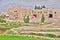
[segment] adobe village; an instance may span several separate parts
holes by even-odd
[[[0,36],[4,35],[3,36],[5,35],[9,37],[9,36],[13,36],[14,37],[14,36],[22,36],[22,39],[26,40],[24,39],[25,37],[32,37],[30,39],[33,40],[33,39],[36,40],[35,38],[37,38],[37,40],[59,40],[60,37],[60,9],[54,9],[54,8],[47,8],[44,6],[41,9],[40,7],[35,7],[35,9],[25,8],[24,7],[12,7],[10,8],[6,11],[5,12],[2,12],[0,13]],[[29,38],[27,38],[29,40]],[[13,35],[15,35],[13,36]],[[19,38],[18,39],[19,40]],[[23,37],[24,37],[24,38]]]
[[[60,9],[56,9],[50,8],[52,9],[47,8],[43,8],[39,10],[35,10],[26,8],[18,7],[12,7],[8,9],[5,14],[6,18],[5,17],[6,21],[10,21],[8,22],[13,21],[20,22],[24,22],[23,18],[25,17],[23,16],[29,16],[29,22],[41,22],[42,14],[43,14],[45,18],[44,22],[60,22]]]

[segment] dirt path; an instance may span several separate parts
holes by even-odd
[[[22,26],[24,27],[14,28],[10,29],[15,33],[18,34],[18,31],[25,31],[23,32],[27,31],[27,32],[32,31],[35,32],[33,31],[45,30],[60,30],[60,28],[55,28],[57,27],[53,28],[49,27],[51,28],[48,27],[40,27],[28,26]],[[51,33],[56,34],[60,34],[60,32],[39,32],[42,33]],[[38,33],[37,31],[36,33]]]
[[[22,26],[24,27],[14,28],[11,29],[15,30],[26,31],[30,30],[33,31],[44,30],[60,30],[60,28],[52,27],[54,28],[50,27],[40,27],[28,26]]]

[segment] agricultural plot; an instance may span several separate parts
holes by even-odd
[[[41,38],[36,38],[30,37],[18,36],[0,36],[0,40],[49,40],[51,39]]]

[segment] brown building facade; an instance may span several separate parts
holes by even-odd
[[[25,15],[29,16],[30,20],[30,22],[41,22],[42,13],[43,15],[44,13],[45,21],[46,22],[60,22],[60,9],[51,9],[45,8],[38,10],[29,9],[25,8],[16,7],[12,7],[11,9],[10,7],[6,13],[6,20],[9,21],[24,22],[23,19],[23,18]]]

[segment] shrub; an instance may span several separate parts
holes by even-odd
[[[45,36],[53,38],[57,37],[56,36],[55,34],[45,34]]]
[[[44,36],[44,34],[39,33],[36,35],[40,36]]]
[[[37,33],[29,33],[32,35],[43,36],[45,35],[40,33],[35,34]]]
[[[60,35],[58,35],[57,38],[60,38]]]
[[[24,19],[23,19],[25,23],[29,23],[29,16],[24,16]]]
[[[7,30],[7,34],[15,34],[10,30],[11,29]]]
[[[1,23],[6,22],[3,18],[0,17],[0,21]]]
[[[30,35],[37,35],[34,33],[30,33]]]

